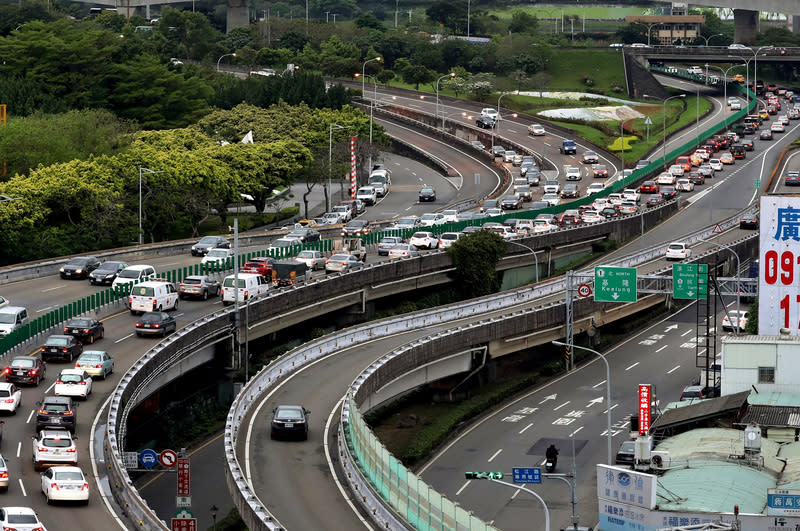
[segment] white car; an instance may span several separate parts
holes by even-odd
[[[459,240],[463,235],[463,233],[457,232],[447,232],[439,235],[439,248],[443,249],[447,248],[451,246]]]
[[[545,193],[542,197],[542,201],[547,202],[548,202],[550,206],[557,206],[560,202],[560,198],[558,194],[556,193]]]
[[[703,69],[699,66],[692,66],[686,69],[687,73],[692,74],[703,74]]]
[[[737,110],[741,110],[742,106],[741,102],[737,99],[736,100],[731,102],[730,105],[730,110],[732,111]]]
[[[481,116],[483,117],[487,117],[497,122],[500,118],[499,112],[496,109],[492,108],[483,108],[481,111]]]
[[[617,206],[621,204],[624,198],[623,197],[621,193],[612,193],[607,196],[607,197],[612,206],[613,205]]]
[[[422,248],[431,249],[438,248],[439,242],[439,238],[437,237],[431,232],[420,231],[413,234],[409,240],[409,244],[410,244],[418,248]]]
[[[453,209],[449,209],[442,212],[444,219],[444,223],[454,223],[458,221],[457,217],[458,215],[458,210]]]
[[[688,245],[682,242],[671,242],[667,247],[665,251],[665,256],[667,260],[680,260],[691,257],[691,249],[689,249]]]
[[[676,164],[675,165],[671,165],[669,169],[669,173],[676,177],[682,177],[684,174],[684,170],[683,166]]]
[[[62,369],[56,381],[54,389],[54,394],[58,396],[64,396],[79,397],[85,399],[91,394],[93,382],[91,376],[82,369],[74,368]]]
[[[576,167],[567,167],[566,170],[566,180],[571,181],[581,180],[582,176],[580,168]]]
[[[0,529],[15,529],[19,531],[47,531],[39,519],[37,514],[33,509],[26,507],[2,507],[0,510]]]
[[[545,183],[543,190],[544,194],[558,194],[560,191],[560,185],[557,179],[548,179]]]
[[[679,191],[683,191],[688,192],[693,191],[694,187],[694,183],[686,178],[682,178],[677,181],[675,188]]]
[[[604,221],[606,219],[598,211],[592,210],[586,210],[581,214],[581,218],[584,223],[595,223]]]
[[[605,187],[606,186],[602,183],[598,182],[594,182],[589,185],[586,190],[586,195],[590,195],[601,192]]]
[[[490,208],[485,211],[485,213],[487,217],[491,217],[503,215],[504,212],[503,212],[502,208]]]
[[[208,251],[208,253],[201,259],[201,263],[218,263],[216,262],[224,263],[228,259],[233,257],[234,253],[234,249],[218,248],[213,248]]]
[[[722,320],[722,326],[723,330],[733,330],[738,324],[738,331],[742,331],[746,327],[749,315],[749,312],[744,310],[729,310]],[[730,321],[734,321],[737,325],[732,325]]]
[[[539,234],[549,232],[557,229],[558,227],[550,222],[549,220],[543,219],[534,219],[534,225],[533,230],[534,234]]]
[[[420,227],[420,219],[416,216],[409,216],[411,217],[400,218],[391,228],[396,230],[413,229]]]
[[[0,308],[2,308],[7,306],[10,304],[9,300],[4,297],[0,296]]]
[[[0,411],[6,411],[15,414],[21,403],[21,391],[15,384],[5,382],[0,384]]]
[[[622,193],[623,199],[627,201],[632,201],[637,203],[640,202],[641,196],[639,191],[635,189],[624,189]]]
[[[772,132],[779,133],[783,133],[785,129],[785,127],[783,123],[776,121],[771,124],[770,129]]]
[[[294,261],[300,263],[304,263],[309,270],[321,270],[325,268],[325,262],[326,258],[321,251],[313,250],[304,250],[294,257]]]
[[[546,132],[543,126],[539,124],[531,124],[528,128],[529,135],[530,134],[534,136],[542,136],[546,134]]]
[[[88,504],[89,498],[89,484],[81,469],[75,466],[60,466],[51,468],[41,474],[41,489],[46,498],[48,504],[53,501],[81,501]]]
[[[404,243],[400,243],[402,244],[397,244],[389,250],[388,255],[389,258],[397,258],[416,257],[420,255],[419,249],[412,245]]]
[[[444,214],[440,213],[425,213],[420,218],[420,225],[426,227],[442,225],[446,222]]]
[[[44,465],[56,464],[61,465],[65,464],[75,466],[78,461],[78,450],[75,441],[77,438],[72,436],[68,430],[41,430],[38,435],[32,437],[32,456],[34,469],[38,470]]]
[[[723,164],[720,159],[712,158],[713,159],[709,159],[709,164],[713,170],[718,171],[722,171],[723,169]]]
[[[601,197],[603,198],[598,198],[593,201],[591,206],[594,210],[601,211],[604,207],[612,206],[610,202],[607,197]]]
[[[322,216],[322,224],[329,225],[344,223],[341,214],[336,212],[330,212],[326,213]]]
[[[635,214],[639,212],[639,208],[636,202],[626,200],[622,202],[619,206],[619,210],[620,214],[624,214],[628,215],[631,214]]]
[[[675,177],[672,173],[668,172],[663,172],[659,174],[655,182],[660,185],[675,185]]]

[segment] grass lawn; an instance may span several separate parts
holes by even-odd
[[[562,90],[576,91],[588,89],[598,90],[610,95],[614,87],[626,87],[621,52],[607,49],[577,50],[555,50],[554,60],[548,66],[547,71],[552,77],[551,81],[545,90]],[[589,77],[594,83],[588,86],[585,81]],[[620,93],[621,97],[625,97],[624,93]]]
[[[547,19],[560,18],[562,15],[567,16],[576,15],[580,18],[603,19],[623,19],[629,15],[638,15],[651,14],[649,8],[625,7],[590,7],[570,6],[566,5],[562,7],[517,7],[502,9],[489,9],[487,14],[496,16],[501,19],[510,19],[513,12],[520,11],[533,15],[540,19]]]

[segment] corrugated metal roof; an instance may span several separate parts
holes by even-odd
[[[779,343],[796,344],[800,345],[800,336],[781,336],[759,335],[744,335],[734,336],[724,336],[722,339],[723,346],[729,343],[741,343],[745,344],[758,343],[772,344]]]
[[[748,404],[752,405],[775,406],[779,406],[800,407],[800,395],[791,393],[779,392],[764,392],[762,393],[751,393],[747,399]]]
[[[670,426],[675,426],[702,419],[721,415],[726,412],[735,412],[744,404],[750,391],[741,391],[743,392],[712,399],[693,401],[690,403],[683,403],[675,404],[674,408],[665,410],[651,425],[651,429],[653,430]]]
[[[771,406],[755,405],[750,405],[743,416],[739,419],[738,424],[746,425],[752,423],[758,424],[763,427],[800,427],[800,407]]]

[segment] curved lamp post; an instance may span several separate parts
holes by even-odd
[[[220,61],[224,58],[230,56],[236,57],[236,53],[232,53],[228,54],[225,54],[220,57],[217,62],[217,67],[216,69],[218,73],[220,70]]]
[[[666,155],[666,104],[669,100],[677,98],[685,98],[687,94],[680,94],[673,96],[669,97],[663,100],[662,104],[663,120],[663,127],[662,131],[663,135],[662,144],[663,142],[662,150],[662,158],[665,170],[667,166]],[[645,94],[644,97],[647,98],[653,98],[650,96]]]
[[[538,283],[539,281],[539,267],[538,258],[535,251],[530,247],[526,245],[513,241],[507,241],[508,244],[516,245],[524,248],[530,251],[533,256],[535,260],[535,282]]]
[[[722,36],[725,34],[719,33],[707,37],[700,35],[699,36],[699,37],[704,39],[705,41],[705,45],[708,46],[709,44],[710,39],[711,39],[718,36]]]
[[[435,119],[435,125],[438,121],[439,109],[439,82],[443,79],[448,77],[453,78],[457,75],[454,71],[450,73],[442,76],[437,79],[436,84],[436,96]],[[444,122],[441,127],[444,128]]]
[[[368,63],[376,61],[381,61],[381,57],[374,57],[376,58],[369,59],[363,63],[362,68],[362,95],[364,94],[365,90],[365,68]]]

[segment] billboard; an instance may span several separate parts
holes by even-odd
[[[625,468],[601,464],[597,464],[597,495],[599,501],[605,500],[615,503],[619,503],[645,509],[654,509],[656,505],[657,482],[658,476]]]
[[[651,419],[651,384],[639,384],[638,389],[638,395],[639,435],[646,435],[650,429]]]
[[[777,196],[767,195],[760,198],[760,237],[758,331],[759,335],[780,335],[780,328],[788,328],[791,335],[800,335],[800,199],[792,196]]]

